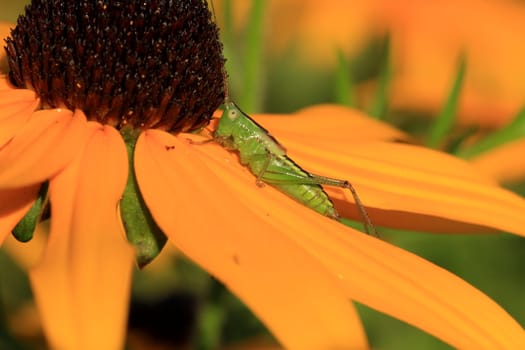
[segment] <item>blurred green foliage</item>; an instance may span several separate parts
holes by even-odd
[[[4,0],[0,0],[0,21],[9,21],[14,23],[19,14],[23,12],[25,5],[29,3],[30,1],[21,0],[17,1]]]

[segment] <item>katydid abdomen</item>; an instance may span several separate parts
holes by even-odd
[[[339,219],[339,215],[334,207],[333,203],[320,185],[314,183],[309,174],[297,165],[287,156],[276,156],[268,154],[260,154],[260,156],[246,155],[243,157],[241,149],[239,151],[241,159],[244,158],[245,164],[257,178],[257,184],[266,183],[275,187],[297,201],[321,214],[335,219]]]

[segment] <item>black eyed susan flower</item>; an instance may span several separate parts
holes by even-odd
[[[419,327],[458,348],[521,348],[525,343],[522,327],[493,301],[457,277],[412,254],[310,211],[268,186],[261,188],[233,154],[213,143],[199,145],[187,141],[203,137],[188,133],[207,126],[224,97],[223,59],[217,30],[204,1],[32,1],[5,43],[9,70],[0,81],[0,242],[23,220],[41,193],[51,208],[41,216],[50,219],[49,236],[43,257],[29,272],[42,323],[52,349],[122,349],[131,274],[136,252],[141,253],[144,243],[129,237],[138,224],[129,218],[143,215],[161,249],[163,234],[182,252],[219,279],[255,312],[285,347],[295,349],[367,349],[367,340],[356,312],[349,300],[356,300]],[[353,176],[376,224],[447,231],[468,228],[472,230],[504,229],[523,235],[523,200],[499,188],[459,160],[434,151],[386,142],[404,137],[400,132],[369,119],[350,109],[332,106],[315,106],[291,116],[254,116],[286,144],[291,155],[307,168],[342,178]],[[352,217],[356,210],[344,191],[330,190],[341,214]],[[124,203],[132,196],[138,207]]]

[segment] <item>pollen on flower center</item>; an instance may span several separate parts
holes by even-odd
[[[89,119],[119,127],[127,125],[137,128],[158,128],[173,132],[194,130],[207,124],[216,108],[223,102],[224,96],[222,46],[218,37],[218,30],[212,19],[205,0],[153,0],[147,1],[33,0],[17,23],[6,43],[10,72],[10,80],[16,87],[33,89],[41,99],[43,108],[64,107],[83,110]]]

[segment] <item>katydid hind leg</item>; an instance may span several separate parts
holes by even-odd
[[[278,179],[270,178],[269,174],[274,172],[267,170],[271,160],[271,157],[267,157],[266,165],[260,173],[257,180],[276,185],[281,184],[301,184],[322,185],[326,185],[348,189],[351,193],[360,215],[363,221],[364,229],[367,234],[379,237],[379,236],[357,192],[351,183],[346,180],[336,179],[309,173],[300,173],[284,167],[276,173],[280,175]],[[337,220],[339,219],[338,215],[333,217],[333,218]]]
[[[350,182],[345,181],[343,188],[349,189],[353,197],[357,207],[364,222],[365,231],[369,234],[374,236],[379,237],[379,235],[376,230],[374,225],[373,225],[371,220],[357,192]]]
[[[364,225],[365,233],[379,237],[379,236],[357,192],[351,183],[346,180],[337,179],[314,174],[293,170],[286,166],[280,167],[277,172],[280,177],[274,179],[269,177],[269,174],[274,172],[268,169],[272,159],[270,154],[266,159],[263,167],[256,180],[276,185],[281,184],[301,184],[326,185],[348,189],[351,193],[353,197]],[[334,219],[338,219],[335,216]]]
[[[379,237],[377,232],[357,192],[353,186],[349,181],[345,180],[331,178],[314,174],[310,174],[311,178],[319,184],[322,185],[326,185],[338,187],[348,189],[351,193],[358,210],[363,221],[365,231],[369,234],[374,236]]]

